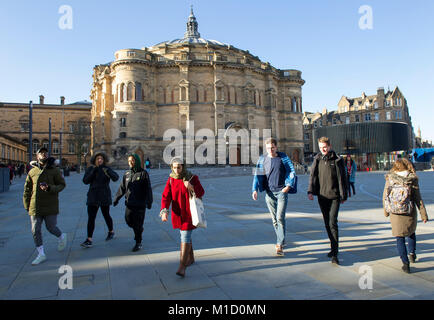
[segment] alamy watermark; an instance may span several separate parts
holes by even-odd
[[[237,130],[233,128],[219,129],[217,138],[213,130],[206,128],[201,129],[194,133],[194,121],[187,121],[185,139],[182,130],[173,128],[166,130],[163,135],[163,141],[172,141],[165,148],[163,152],[163,159],[166,164],[170,164],[173,157],[179,157],[183,160],[185,164],[208,164],[215,165],[217,160],[217,164],[223,165],[228,164],[238,164],[249,165],[251,160],[255,164],[260,157],[260,129],[254,129],[247,130],[242,128]],[[262,140],[265,141],[271,137],[271,129],[262,129]],[[195,143],[202,143],[195,148]]]
[[[72,290],[73,288],[73,271],[71,266],[67,265],[63,265],[59,267],[58,272],[59,274],[63,274],[59,279],[58,284],[60,289],[63,290],[67,289]]]
[[[59,18],[58,25],[61,30],[72,30],[73,26],[73,10],[71,6],[67,5],[63,5],[59,7],[58,13],[63,15]]]
[[[362,290],[372,290],[373,288],[373,272],[372,267],[371,267],[367,265],[362,265],[359,269],[359,273],[361,276],[359,279],[359,288]]]
[[[373,28],[373,10],[371,6],[367,5],[361,5],[358,11],[360,15],[361,14],[363,15],[360,17],[358,25],[361,30],[372,30]]]

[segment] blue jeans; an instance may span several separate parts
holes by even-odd
[[[397,242],[397,246],[398,252],[403,263],[409,263],[408,255],[407,250],[405,243],[405,237],[396,237]],[[411,236],[407,237],[408,241],[408,252],[414,254],[416,249],[416,236],[414,232]]]
[[[285,244],[286,222],[285,219],[286,210],[288,199],[288,194],[281,191],[275,192],[267,191],[266,194],[265,199],[270,213],[277,238],[277,244],[281,245]]]
[[[180,230],[181,243],[191,243],[192,241],[192,231],[194,230]]]

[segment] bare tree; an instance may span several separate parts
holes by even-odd
[[[69,151],[75,153],[79,166],[78,170],[79,170],[82,162],[82,157],[87,155],[88,152],[88,148],[90,144],[90,124],[84,119],[80,119],[76,122],[69,122],[69,137],[67,138]]]

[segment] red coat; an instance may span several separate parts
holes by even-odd
[[[169,177],[162,195],[161,206],[161,210],[165,208],[168,209],[172,203],[171,216],[172,224],[174,229],[189,230],[195,229],[196,227],[192,225],[192,221],[189,204],[189,195],[182,179],[175,179]],[[193,186],[197,198],[202,198],[204,194],[204,190],[198,178],[195,174],[190,182]]]

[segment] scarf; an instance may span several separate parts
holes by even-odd
[[[352,161],[350,160],[351,161],[347,161],[347,167],[348,175],[351,175],[352,169]]]
[[[176,179],[183,179],[183,181],[188,181],[192,178],[193,174],[190,171],[186,170],[185,166],[183,164],[182,166],[182,170],[180,174],[179,175],[175,173],[173,169],[171,167],[172,172],[170,173],[170,177]]]

